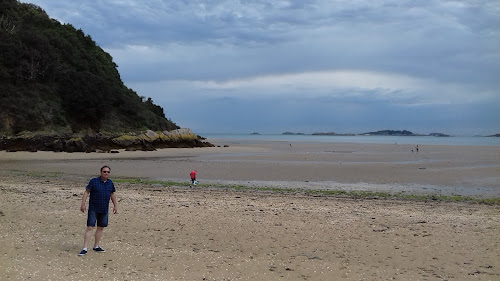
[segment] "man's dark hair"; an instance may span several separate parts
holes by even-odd
[[[101,170],[101,173],[104,168],[108,168],[110,171],[111,169],[109,166],[105,165],[102,167],[101,166],[100,172]]]

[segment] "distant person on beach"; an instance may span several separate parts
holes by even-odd
[[[87,248],[92,234],[93,228],[97,225],[94,244],[93,251],[101,253],[106,251],[100,247],[99,243],[101,239],[104,228],[108,226],[108,211],[110,198],[113,203],[113,213],[116,214],[118,209],[115,191],[116,191],[113,183],[109,178],[110,170],[110,166],[103,166],[100,171],[101,173],[99,177],[91,179],[87,186],[82,198],[81,207],[82,212],[86,212],[86,200],[90,195],[87,222],[87,228],[84,234],[84,241],[83,248],[79,254],[81,256],[87,255]]]
[[[190,176],[191,180],[191,184],[194,184],[196,180],[197,171],[196,170],[192,170],[194,171],[191,171]]]

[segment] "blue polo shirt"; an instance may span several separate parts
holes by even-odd
[[[86,190],[90,190],[89,209],[97,213],[108,213],[109,205],[110,198],[112,193],[116,191],[113,182],[109,179],[105,182],[102,181],[101,177],[97,177],[90,180],[89,184],[87,185]]]

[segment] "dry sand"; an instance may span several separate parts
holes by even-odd
[[[95,176],[102,165],[109,164],[112,168],[112,177],[135,177],[187,181],[190,169],[198,169],[200,182],[216,186],[218,182],[301,188],[383,190],[393,192],[404,190],[415,193],[458,194],[482,197],[498,197],[500,178],[499,147],[424,146],[412,154],[410,146],[400,145],[291,143],[275,142],[231,143],[226,148],[167,149],[154,152],[121,152],[117,154],[30,152],[0,153],[0,280],[80,280],[84,279],[121,280],[500,280],[500,207],[470,203],[424,202],[392,200],[354,199],[284,193],[246,192],[213,188],[163,187],[154,185],[118,184],[119,214],[112,215],[101,244],[108,251],[102,254],[90,252],[87,256],[79,257],[86,217],[79,209],[83,189],[91,177]]]

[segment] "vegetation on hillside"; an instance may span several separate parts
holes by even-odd
[[[121,132],[150,129],[157,131],[179,129],[177,125],[165,117],[163,108],[155,104],[150,98],[146,99],[124,85],[112,57],[98,46],[89,35],[69,24],[62,24],[56,20],[50,18],[41,7],[31,4],[21,3],[15,0],[1,0],[0,5],[0,134],[14,134],[24,131],[48,131],[65,132],[96,131]]]

